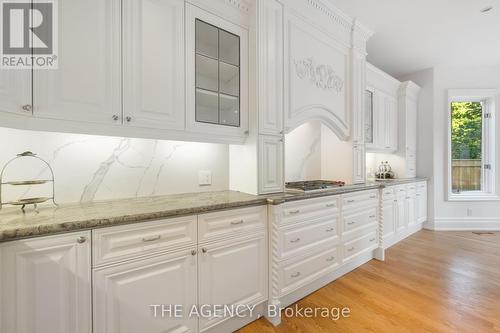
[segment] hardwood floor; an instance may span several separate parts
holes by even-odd
[[[274,327],[263,318],[241,329],[239,333],[274,332],[284,333],[299,332],[310,333],[329,332],[465,332],[500,332],[500,233],[478,235],[471,232],[433,232],[424,230],[395,245],[386,252],[386,262],[373,260],[296,303],[301,307],[350,307],[351,316],[347,318],[341,318],[337,321],[327,318],[284,318],[280,326]]]

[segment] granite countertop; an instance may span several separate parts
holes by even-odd
[[[32,208],[27,208],[26,215],[17,207],[4,207],[0,212],[0,242],[45,235],[131,223],[188,215],[192,215],[219,210],[271,204],[277,205],[285,202],[380,188],[388,186],[421,181],[425,181],[425,178],[413,178],[409,179],[403,179],[379,181],[370,181],[363,184],[349,185],[322,192],[310,193],[284,193],[258,196],[234,191],[224,191],[182,194],[139,198],[93,202],[86,204],[65,204],[57,207],[47,206],[40,206],[36,213]]]

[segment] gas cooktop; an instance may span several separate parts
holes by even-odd
[[[293,192],[297,193],[325,191],[331,189],[340,187],[345,185],[345,182],[341,181],[314,180],[306,181],[288,182],[285,184],[286,192]]]

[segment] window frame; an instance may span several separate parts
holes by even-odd
[[[499,98],[500,94],[500,90],[494,89],[455,89],[448,90],[447,123],[447,186],[448,201],[493,201],[500,200],[500,196],[498,192],[498,187],[496,174],[497,168],[497,148],[495,143],[497,126],[496,121],[496,110],[495,105]],[[452,175],[452,110],[451,106],[453,102],[481,102],[483,106],[483,110],[482,129],[483,133],[482,138],[482,171],[481,173],[482,191],[470,191],[459,193],[453,193],[452,188],[453,183]],[[491,165],[490,169],[484,168],[487,164]],[[484,116],[489,113],[488,119]]]

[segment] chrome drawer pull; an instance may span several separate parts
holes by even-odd
[[[375,218],[376,216],[377,215],[373,215],[369,216],[369,218]]]
[[[356,248],[352,247],[350,248],[346,251],[351,252]]]
[[[300,276],[300,272],[296,272],[298,273],[291,274],[292,279],[293,278],[296,278]]]
[[[296,243],[300,241],[300,238],[298,238],[294,240],[290,240],[291,243]]]
[[[349,200],[346,201],[349,203],[353,203],[356,201],[353,199]]]
[[[371,198],[369,199],[375,199],[377,197],[374,195],[369,197]]]
[[[410,199],[410,197],[406,197],[405,199]]]
[[[244,220],[241,220],[237,221],[232,221],[231,224],[233,225],[237,225],[245,223],[244,222]]]
[[[376,240],[376,239],[377,238],[373,238],[368,241],[372,242]]]
[[[150,242],[158,240],[161,238],[161,235],[156,235],[158,236],[155,236],[147,238],[142,238],[142,241],[145,242]]]
[[[349,222],[346,224],[351,225],[352,225],[356,223],[357,222],[352,221],[354,222]]]
[[[331,262],[331,261],[335,260],[335,257],[333,256],[331,257],[326,259],[327,262]]]
[[[422,196],[420,194],[416,194],[417,197]]]
[[[300,210],[296,210],[294,211],[290,211],[289,214],[296,214],[300,213]]]
[[[328,208],[337,206],[333,203],[329,204],[326,204],[327,209]]]
[[[336,229],[332,228],[328,228],[330,229],[326,229],[325,232],[332,232]]]

